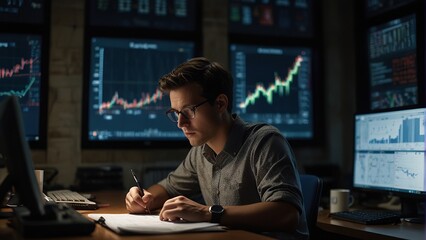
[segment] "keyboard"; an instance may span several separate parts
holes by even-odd
[[[369,225],[390,224],[399,222],[401,217],[399,212],[386,210],[354,210],[350,211],[345,211],[333,213],[329,213],[332,218],[343,220],[364,224]]]
[[[91,201],[81,194],[80,193],[69,190],[56,190],[54,191],[48,191],[46,195],[50,198],[56,203],[63,203],[67,204],[75,209],[80,210],[93,210],[98,208],[98,204],[92,201]]]

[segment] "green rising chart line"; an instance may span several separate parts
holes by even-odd
[[[31,88],[34,83],[37,80],[35,79],[37,78],[33,77],[30,82],[26,85],[24,89],[16,91],[15,90],[11,90],[6,92],[0,92],[0,97],[3,96],[16,96],[20,98],[24,97]]]
[[[244,109],[250,105],[254,105],[257,99],[258,99],[262,96],[265,97],[268,103],[271,104],[273,103],[273,95],[278,92],[279,96],[283,96],[285,92],[287,96],[290,92],[290,87],[294,79],[294,76],[299,72],[299,68],[303,60],[302,56],[298,55],[295,59],[293,66],[289,69],[288,74],[284,80],[275,72],[275,79],[274,83],[270,85],[267,89],[261,84],[257,84],[254,93],[249,93],[245,101],[239,104],[239,108]]]
[[[33,64],[38,62],[38,59],[34,58],[27,59],[21,58],[21,61],[10,69],[4,68],[0,68],[0,79],[6,79],[14,77],[29,77],[30,81],[22,90],[10,90],[6,92],[0,92],[0,97],[3,96],[10,96],[14,95],[20,98],[24,97],[31,88],[35,81],[36,81],[36,77],[33,76],[40,76],[40,73],[33,73]],[[28,65],[29,69],[29,73],[24,73],[26,74],[19,73]]]

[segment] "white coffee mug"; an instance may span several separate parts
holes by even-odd
[[[39,187],[41,194],[43,191],[43,182],[44,174],[44,170],[35,170],[35,174],[37,181],[37,183]]]
[[[343,211],[347,211],[352,204],[353,204],[354,200],[351,194],[349,189],[331,189],[330,192],[330,213],[340,212]]]

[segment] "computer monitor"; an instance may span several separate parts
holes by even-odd
[[[252,122],[265,122],[276,126],[287,138],[291,139],[308,140],[314,138],[313,109],[312,76],[312,51],[310,48],[254,45],[234,44],[230,44],[230,67],[234,80],[234,94],[233,111],[240,115],[244,120]]]
[[[410,106],[418,104],[418,70],[416,34],[416,15],[412,14],[377,25],[370,27],[368,31],[368,55],[370,94],[370,110],[390,109],[397,107],[401,107]]]
[[[114,147],[125,148],[149,146],[154,147],[174,147],[187,145],[182,131],[168,119],[165,113],[170,107],[169,97],[158,90],[158,82],[161,77],[172,70],[178,65],[194,56],[195,43],[190,41],[143,39],[94,37],[91,39],[89,72],[86,78],[86,85],[84,93],[87,97],[84,106],[85,115],[83,121],[83,146],[90,147]]]
[[[39,217],[45,214],[44,204],[36,178],[30,150],[28,143],[26,140],[22,113],[18,97],[14,96],[6,96],[0,103],[0,157],[5,163],[9,174],[6,181],[2,184],[13,184],[22,204],[29,209],[31,215],[35,217]],[[0,202],[4,197],[4,191],[0,196]],[[6,189],[9,187],[1,185],[1,189]]]
[[[25,138],[25,133],[21,108],[17,96],[8,96],[0,102],[0,157],[6,164],[8,172],[8,177],[0,184],[0,199],[3,200],[6,194],[6,190],[11,190],[11,186],[14,186],[14,190],[23,206],[15,207],[13,210],[14,217],[10,224],[24,237],[42,237],[85,235],[91,233],[95,228],[95,223],[79,215],[76,211],[71,211],[69,207],[62,205],[46,202],[42,196],[35,174],[34,167],[31,157],[31,152],[28,143]]]
[[[19,100],[23,116],[26,138],[33,147],[44,147],[46,139],[46,114],[45,110],[46,104],[46,96],[47,75],[45,69],[45,57],[43,47],[45,47],[43,38],[41,34],[22,34],[0,33],[0,100],[8,96],[17,96]]]
[[[229,8],[229,32],[232,34],[243,34],[263,36],[307,37],[311,37],[313,34],[313,24],[314,16],[313,5],[315,1],[309,0],[297,0],[293,1],[285,0],[270,1],[256,0],[249,1],[231,0],[228,2]]]
[[[404,215],[417,215],[414,208],[416,204],[407,204],[407,199],[415,200],[420,199],[425,200],[426,196],[426,163],[425,154],[426,150],[425,146],[425,124],[426,108],[417,108],[415,109],[401,110],[378,113],[356,114],[355,119],[354,163],[353,172],[353,184],[355,188],[367,190],[390,192],[400,195],[405,201],[402,202],[403,211]]]
[[[175,0],[171,1],[167,0],[94,0],[88,1],[89,15],[89,25],[99,27],[116,27],[139,28],[147,28],[157,30],[190,31],[195,31],[197,22],[197,12],[198,0]]]
[[[47,2],[49,1],[43,0],[5,0],[0,2],[0,23],[14,23],[35,24],[39,24],[43,23],[44,19],[44,14],[47,8]]]

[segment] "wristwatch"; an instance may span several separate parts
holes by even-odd
[[[213,205],[209,207],[209,211],[212,215],[211,218],[211,222],[214,223],[220,223],[221,216],[222,216],[224,212],[224,208],[220,205]]]

